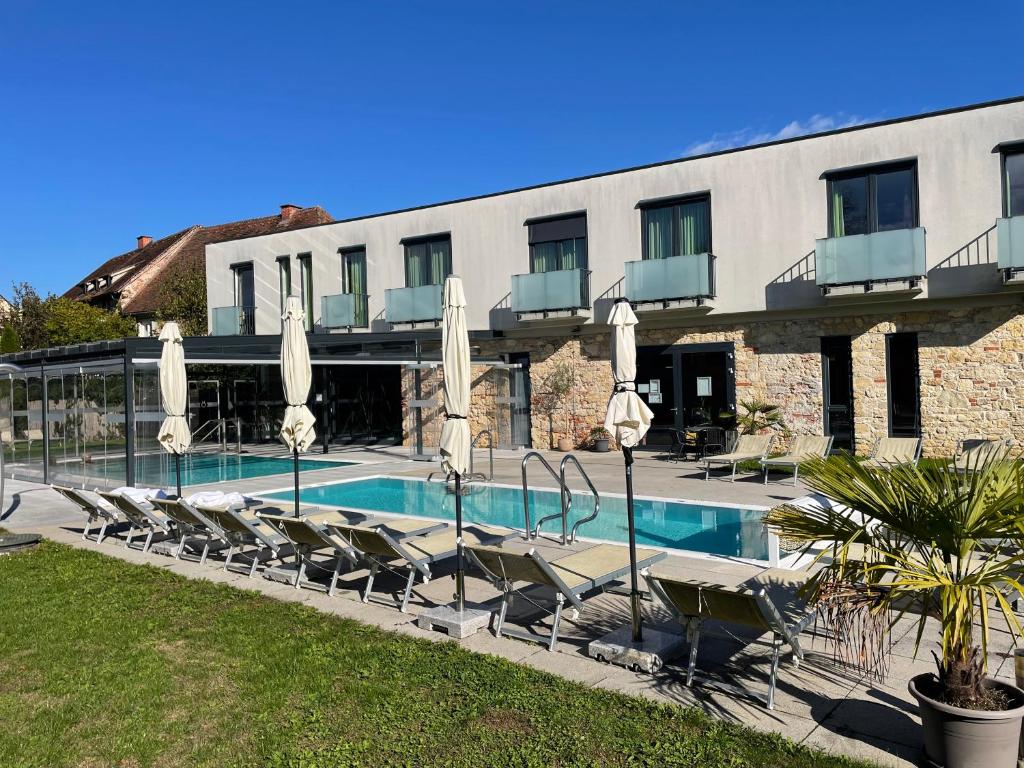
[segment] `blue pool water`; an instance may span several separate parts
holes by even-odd
[[[293,459],[239,454],[206,453],[183,456],[181,462],[181,481],[183,486],[206,484],[279,474],[290,474],[293,470]],[[174,458],[168,454],[154,453],[135,456],[136,486],[169,487],[175,485],[175,469]],[[350,466],[353,462],[299,459],[299,466],[302,473],[323,469]],[[121,459],[102,460],[104,474],[123,478],[125,461]],[[95,474],[98,467],[89,467],[90,473]]]
[[[761,560],[768,560],[767,538],[762,521],[763,511],[713,505],[638,498],[634,501],[638,544]],[[448,493],[444,484],[400,478],[377,477],[302,489],[300,495],[302,503],[454,520],[454,495]],[[513,488],[474,484],[473,492],[463,497],[463,517],[466,522],[486,523],[522,529],[524,525],[522,490]],[[577,535],[587,538],[623,542],[628,541],[625,498],[602,496],[599,518],[581,526]],[[542,517],[561,511],[558,491],[530,490],[531,524]],[[593,513],[593,496],[574,494],[569,523]],[[552,520],[541,530],[555,534],[560,533],[560,521]],[[291,491],[269,494],[269,498],[287,501],[292,499]]]

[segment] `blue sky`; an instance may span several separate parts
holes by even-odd
[[[130,249],[137,234],[161,236],[195,223],[209,224],[273,213],[281,202],[324,205],[337,219],[678,157],[684,154],[843,125],[1024,94],[1019,45],[1024,5],[1017,2],[699,3],[502,2],[278,2],[68,3],[7,0],[0,30],[0,291],[7,295],[12,281],[29,280],[42,292],[61,292],[107,258]]]

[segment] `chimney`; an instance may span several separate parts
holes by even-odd
[[[294,214],[301,210],[301,207],[293,204],[280,204],[280,218],[283,220],[290,220]]]
[[[152,237],[148,235],[138,235],[137,238],[137,249],[141,249],[143,248],[152,242]]]

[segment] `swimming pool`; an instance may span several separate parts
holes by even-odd
[[[207,484],[280,474],[290,474],[293,470],[293,460],[289,458],[227,453],[204,453],[183,455],[181,462],[181,481],[183,486]],[[135,461],[135,482],[136,486],[170,487],[176,483],[174,457],[166,453],[138,454]],[[125,460],[121,458],[64,465],[63,471],[71,473],[84,473],[92,477],[120,478],[122,483],[125,476]],[[356,462],[299,459],[300,472],[306,473],[311,471],[348,466]]]
[[[674,501],[637,497],[635,501],[637,543],[643,545],[763,561],[769,561],[769,542],[762,520],[764,510],[695,502]],[[454,495],[447,491],[445,484],[405,478],[380,476],[304,488],[299,492],[302,503],[443,519],[454,519]],[[486,523],[522,529],[524,525],[522,489],[507,486],[473,484],[471,493],[463,497],[464,521]],[[578,534],[582,538],[627,542],[626,506],[624,497],[602,495],[598,519],[581,525]],[[534,489],[530,493],[532,523],[549,514],[560,513],[560,500],[558,491]],[[569,523],[591,514],[594,507],[593,496],[574,493]],[[277,500],[292,500],[292,491],[281,491],[261,495]],[[542,531],[554,534],[560,533],[560,521],[546,523]]]

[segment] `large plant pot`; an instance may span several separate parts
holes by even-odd
[[[593,451],[598,452],[609,452],[609,439],[604,438],[600,438],[593,441]]]
[[[1024,691],[1014,686],[989,679],[985,681],[985,686],[1002,690],[1011,703],[1010,709],[1000,711],[981,711],[964,709],[945,704],[938,700],[940,689],[937,677],[932,672],[915,676],[908,684],[909,693],[918,701],[923,728],[924,748],[927,765],[937,768],[1016,768],[1022,721],[1024,717]]]
[[[568,452],[572,450],[574,446],[572,440],[568,438],[560,438],[557,442],[557,446],[558,450],[564,452]]]

